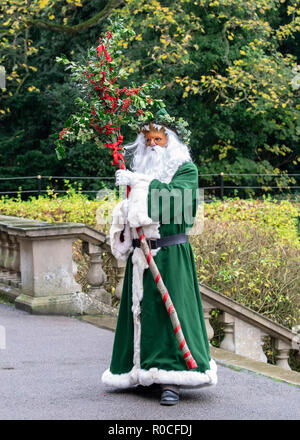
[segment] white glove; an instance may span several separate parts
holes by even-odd
[[[132,175],[133,177],[133,172],[132,172],[128,170],[117,170],[115,174],[116,182],[115,181],[116,186],[125,185],[131,185]]]

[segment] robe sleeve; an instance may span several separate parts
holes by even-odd
[[[185,162],[177,171],[169,184],[161,182],[156,179],[152,180],[149,186],[148,197],[148,215],[152,220],[163,224],[176,223],[181,224],[183,221],[189,228],[193,225],[196,214],[198,202],[198,171],[196,165],[191,162]]]
[[[112,214],[112,221],[109,233],[110,237],[110,243],[111,251],[114,257],[119,260],[126,261],[130,252],[132,251],[132,239],[128,222],[127,223],[128,204],[128,200],[126,199],[118,203],[115,207]],[[123,236],[121,240],[121,235]]]

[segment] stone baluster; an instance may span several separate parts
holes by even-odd
[[[90,258],[90,262],[91,266],[89,271],[87,275],[87,280],[90,286],[89,293],[92,297],[94,299],[106,305],[111,306],[111,295],[104,289],[103,285],[106,281],[107,277],[102,267],[102,250],[101,246],[95,245],[89,242],[88,251]]]
[[[125,271],[126,266],[126,262],[112,258],[112,267],[116,268],[117,274],[117,280],[118,280],[116,288],[114,293],[118,299],[121,299],[121,297],[123,286]]]
[[[276,365],[279,367],[289,370],[291,370],[291,369],[288,362],[289,356],[289,352],[291,348],[291,345],[279,339],[275,339],[275,348],[278,352],[278,354],[276,358]]]
[[[214,307],[210,305],[207,301],[203,300],[202,301],[202,305],[203,309],[204,317],[206,328],[208,339],[210,342],[214,335],[214,330],[211,325],[209,320],[210,318],[210,312]]]
[[[293,334],[291,349],[296,350],[297,350],[296,357],[296,361],[299,362],[300,362],[300,324],[293,326],[292,331],[294,335]]]
[[[77,264],[72,255],[72,260],[71,264],[72,266],[73,284],[76,288],[76,292],[81,292],[81,287],[79,283],[77,283],[76,279],[77,271],[78,273],[78,268]]]
[[[1,277],[2,281],[6,282],[8,280],[9,276],[9,271],[7,266],[7,262],[9,253],[9,249],[8,234],[4,232],[1,232],[1,263],[0,261],[1,267]]]
[[[2,238],[2,233],[0,230],[0,281],[2,281],[2,277],[4,265],[4,250]]]
[[[261,349],[260,353],[260,357],[259,360],[266,363],[268,362],[268,359],[265,353],[264,352],[264,347],[265,343],[269,340],[269,335],[261,331],[260,334],[260,344],[259,344]]]
[[[11,236],[11,248],[12,256],[11,269],[13,274],[12,275],[12,284],[16,287],[20,287],[21,278],[20,267],[20,246],[17,237],[13,236]]]
[[[11,284],[16,284],[14,283],[20,281],[20,277],[17,276],[18,272],[20,272],[20,264],[18,260],[19,259],[18,244],[16,237],[12,235],[8,235],[7,239],[7,243],[8,243],[5,263],[5,267],[7,271],[6,274],[8,283]]]
[[[225,336],[220,345],[220,348],[231,352],[235,352],[235,321],[233,316],[226,312],[222,312],[224,313],[221,316],[221,322],[223,323]]]
[[[7,277],[9,281],[12,278],[13,274],[12,266],[13,264],[13,239],[9,234],[7,237],[7,249],[5,262],[5,266],[7,273]]]

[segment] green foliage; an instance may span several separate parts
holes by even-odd
[[[264,201],[250,199],[246,200],[242,200],[237,197],[233,199],[227,199],[223,202],[219,201],[215,201],[214,203],[205,205],[205,216],[210,219],[230,224],[246,224],[248,221],[252,225],[269,233],[273,234],[276,238],[283,245],[287,244],[300,249],[300,244],[299,235],[297,227],[299,212],[298,204],[283,200],[278,202],[270,197],[265,198]]]
[[[298,323],[300,319],[300,300],[299,296],[300,284],[299,272],[300,248],[300,241],[296,226],[298,213],[297,207],[286,201],[275,203],[271,200],[262,202],[258,201],[233,199],[222,204],[218,202],[205,205],[205,216],[204,229],[202,234],[190,237],[194,250],[199,282],[207,285],[215,289],[271,319],[289,328]]]
[[[25,201],[21,199],[20,195],[15,198],[10,198],[2,196],[0,200],[0,211],[2,215],[11,215],[25,218],[29,218],[49,222],[71,222],[84,223],[107,233],[110,225],[106,222],[97,223],[97,210],[102,213],[107,212],[111,212],[115,204],[114,198],[110,201],[105,198],[102,200],[89,200],[78,188],[74,185],[72,186],[68,180],[65,180],[65,185],[67,189],[66,195],[58,197],[58,194],[49,188],[47,196],[30,197],[30,199]]]
[[[128,66],[135,66],[134,79],[142,74],[147,78],[163,78],[164,86],[160,93],[171,107],[172,113],[182,116],[188,120],[193,134],[191,144],[193,156],[201,173],[213,173],[217,172],[276,174],[286,171],[296,172],[300,159],[298,151],[299,144],[300,94],[291,85],[297,60],[293,53],[297,46],[295,37],[300,34],[299,17],[295,12],[299,1],[284,5],[276,0],[270,2],[258,0],[190,1],[170,2],[128,0],[122,12],[130,16],[137,35],[129,47]],[[280,186],[295,183],[295,179],[287,177],[279,182]],[[288,39],[294,43],[289,45],[290,53],[280,51]],[[260,183],[266,184],[269,178],[260,177]],[[238,177],[232,176],[227,182],[237,182]]]
[[[160,87],[159,81],[144,82],[138,86],[134,83],[125,82],[129,74],[122,67],[121,60],[122,52],[120,44],[136,34],[132,28],[128,26],[126,20],[117,17],[114,21],[109,20],[110,26],[108,32],[100,38],[98,46],[89,49],[84,63],[71,61],[64,55],[56,57],[56,61],[66,66],[64,70],[70,70],[73,83],[79,95],[75,100],[77,107],[77,113],[71,115],[55,141],[58,160],[65,157],[64,143],[77,140],[83,144],[92,139],[101,148],[106,146],[113,149],[114,165],[123,157],[117,152],[122,149],[123,133],[127,134],[128,128],[133,130],[137,134],[145,124],[152,122],[159,123],[175,129],[186,143],[189,139],[190,132],[187,128],[188,123],[181,118],[176,119],[168,114],[165,104],[161,99],[154,99],[150,94],[152,90]],[[126,85],[122,88],[121,83],[123,79]]]
[[[66,158],[58,161],[54,149],[55,133],[73,111],[76,94],[72,83],[63,66],[55,62],[55,58],[63,53],[75,62],[83,63],[88,49],[106,29],[108,22],[101,21],[97,25],[83,27],[80,33],[69,33],[71,27],[89,21],[110,4],[112,9],[107,12],[123,16],[130,21],[136,35],[120,42],[120,50],[127,49],[120,57],[120,67],[128,80],[139,84],[160,79],[162,86],[155,91],[155,98],[164,100],[170,114],[187,120],[192,130],[191,146],[192,154],[200,173],[253,173],[268,174],[297,173],[299,166],[299,89],[293,88],[296,64],[300,61],[299,28],[299,1],[229,0],[216,1],[126,0],[119,9],[120,2],[90,1],[80,5],[75,1],[48,2],[35,0],[28,7],[20,2],[5,0],[0,8],[0,18],[3,35],[1,61],[7,72],[7,88],[2,95],[2,122],[0,130],[0,176],[45,175],[111,175],[110,158],[93,141],[72,143],[66,154]],[[281,187],[295,184],[295,179],[285,176],[271,181]],[[271,178],[262,176],[258,183],[268,188]],[[242,177],[231,176],[226,179],[228,184],[241,182]],[[207,177],[202,184],[216,184],[216,177]],[[0,190],[15,189],[15,184],[6,182]],[[129,129],[127,135],[133,139]],[[28,22],[28,27],[21,27]]]
[[[58,34],[50,30],[30,27],[29,36],[39,48],[39,53],[30,55],[30,64],[36,67],[36,72],[29,68],[30,76],[26,78],[16,95],[16,86],[8,84],[11,89],[11,94],[3,100],[11,110],[1,122],[0,127],[0,176],[32,176],[40,174],[50,176],[111,176],[111,158],[101,150],[97,146],[93,141],[85,144],[84,149],[80,142],[75,142],[67,153],[67,157],[61,161],[57,159],[54,147],[54,135],[65,119],[74,109],[74,101],[77,95],[74,91],[69,76],[65,74],[63,67],[55,62],[56,55],[63,53],[70,57],[74,55],[80,59],[84,54],[91,41],[96,41],[100,29],[92,28],[79,35],[75,35],[71,38],[66,34]],[[93,0],[78,10],[67,8],[66,14],[70,23],[81,21],[101,8],[103,3]],[[16,189],[16,182],[0,182],[0,191]],[[22,182],[23,189],[37,189],[29,182]],[[33,85],[41,92],[27,90]],[[60,15],[59,8],[55,12]]]

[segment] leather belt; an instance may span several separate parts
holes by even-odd
[[[160,238],[156,239],[147,239],[147,242],[150,249],[156,249],[161,247],[166,246],[185,243],[186,242],[188,242],[188,235],[181,233],[183,234],[177,234]],[[134,248],[136,247],[140,247],[140,243],[139,239],[133,239],[132,244]]]

